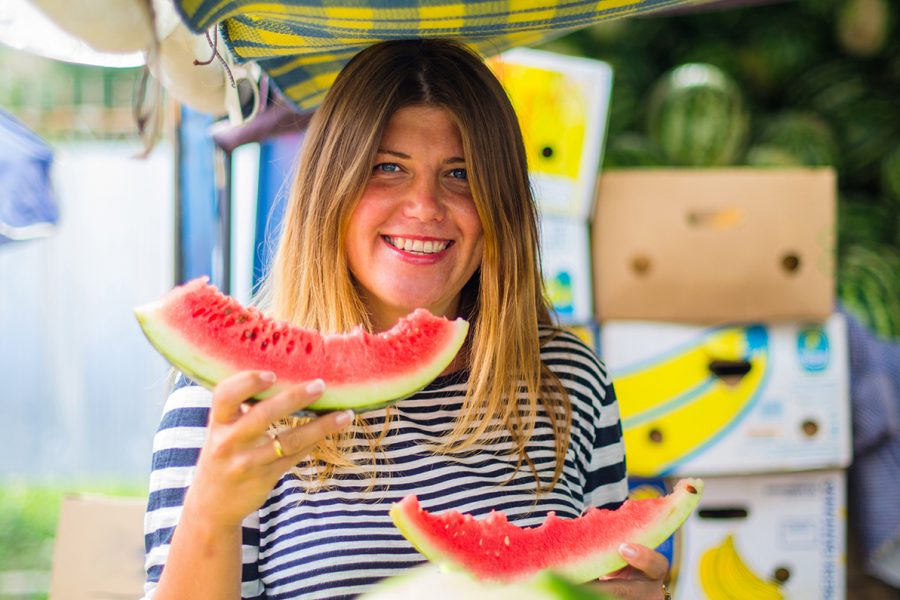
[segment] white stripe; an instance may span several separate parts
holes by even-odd
[[[170,449],[182,449],[187,448],[194,449],[202,447],[205,440],[207,428],[203,427],[172,427],[157,432],[154,438],[153,443],[154,451],[158,451]]]

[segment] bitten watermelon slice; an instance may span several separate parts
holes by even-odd
[[[318,412],[347,409],[359,411],[380,407],[405,397],[426,386],[450,364],[465,340],[469,324],[462,319],[450,320],[434,316],[425,309],[418,309],[402,319],[391,329],[379,334],[371,334],[358,327],[349,333],[325,335],[264,317],[257,309],[244,307],[236,300],[223,294],[203,277],[177,287],[155,302],[134,310],[146,337],[175,367],[202,385],[212,387],[225,378],[241,370],[270,370],[277,374],[277,382],[258,397],[264,398],[295,384],[318,378],[325,380],[327,390],[307,410]]]
[[[546,570],[552,570],[577,583],[584,583],[612,572],[626,565],[617,551],[621,543],[635,543],[655,548],[673,533],[696,508],[703,490],[703,481],[699,479],[683,479],[677,483],[672,493],[663,497],[627,501],[617,510],[591,509],[577,519],[560,519],[551,512],[541,526],[524,529],[509,523],[504,513],[492,512],[482,520],[453,511],[433,515],[421,508],[416,496],[408,496],[391,507],[391,517],[404,536],[428,559],[444,568],[465,570],[480,580],[506,583],[530,581]]]

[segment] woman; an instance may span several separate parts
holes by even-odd
[[[243,401],[272,384],[273,373],[245,372],[225,380],[211,393],[194,385],[178,388],[169,398],[156,439],[147,520],[147,592],[155,598],[327,598],[356,596],[377,581],[424,561],[393,526],[388,515],[390,504],[414,492],[427,510],[454,509],[479,516],[497,508],[520,526],[537,526],[551,510],[571,519],[590,506],[616,506],[627,494],[618,408],[607,373],[594,354],[574,337],[553,327],[540,284],[536,215],[530,193],[522,141],[515,115],[501,86],[477,56],[455,42],[419,40],[381,43],[362,52],[343,69],[310,125],[283,224],[283,231],[261,303],[270,316],[322,331],[345,331],[360,324],[381,332],[418,306],[447,317],[464,316],[471,324],[469,339],[451,367],[426,389],[392,407],[355,416],[344,411],[301,423],[287,418],[322,393],[323,382],[314,381],[251,406]],[[627,545],[621,552],[631,566],[598,585],[628,598],[661,598],[666,558],[644,547]],[[282,423],[276,437],[271,437],[271,423]]]

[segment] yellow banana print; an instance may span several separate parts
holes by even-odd
[[[772,581],[766,581],[751,570],[740,556],[735,546],[733,536],[729,534],[720,545],[709,548],[702,555],[699,562],[699,577],[702,588],[708,600],[783,600],[784,596],[778,584]]]
[[[698,341],[613,374],[621,412],[630,473],[637,476],[649,477],[669,474],[680,464],[725,434],[749,409],[762,388],[767,374],[767,332],[762,326],[716,328],[704,333]],[[733,385],[714,374],[710,367],[714,361],[746,361],[751,369]]]

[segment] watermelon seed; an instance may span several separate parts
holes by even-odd
[[[269,340],[263,340],[263,341],[261,344],[261,350],[265,350],[267,347],[269,343]]]
[[[223,312],[224,315],[230,315],[234,310],[232,307],[228,306],[227,305]]]
[[[504,539],[504,543],[508,548],[510,545],[510,540],[508,536],[505,536]]]
[[[242,339],[251,339],[252,337],[252,332],[251,334],[250,330],[245,330],[242,335]]]
[[[273,333],[272,337],[272,341],[273,345],[277,343],[280,337],[281,333],[277,331]]]
[[[480,539],[479,540],[479,546],[483,546],[483,538],[482,538]]]
[[[259,334],[259,328],[255,326],[250,335],[250,339],[254,341],[256,340]]]
[[[243,323],[247,321],[249,319],[247,315],[243,313],[241,313],[237,318],[237,322],[239,323]]]
[[[696,488],[690,485],[687,485],[686,488],[687,491],[692,494],[696,494],[697,492]]]
[[[294,348],[295,343],[292,339],[291,341],[289,341],[285,349],[286,353],[291,353]]]
[[[311,354],[312,352],[312,346],[311,342],[307,342],[305,349],[306,354]]]
[[[223,322],[223,326],[227,328],[232,326],[236,323],[234,318],[228,318]]]

